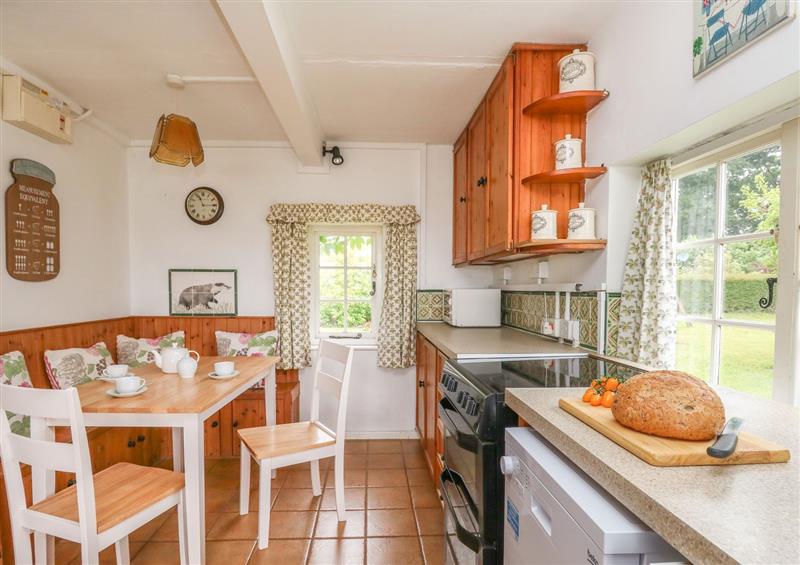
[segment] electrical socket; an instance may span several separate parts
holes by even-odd
[[[541,324],[541,333],[546,335],[559,336],[559,320],[554,318],[543,318]]]
[[[575,340],[579,339],[580,324],[579,320],[561,320],[559,336],[563,338],[569,340]]]

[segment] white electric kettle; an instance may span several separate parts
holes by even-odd
[[[178,347],[174,344],[169,347],[162,348],[160,353],[157,351],[152,351],[155,363],[164,373],[177,373],[178,362],[194,353],[197,357],[198,362],[200,358],[199,354],[195,351],[182,347]]]

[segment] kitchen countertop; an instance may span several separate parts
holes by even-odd
[[[545,338],[539,337],[527,332],[507,327],[487,328],[462,328],[454,327],[442,322],[417,322],[417,330],[422,334],[449,358],[463,359],[501,357],[565,357],[584,356],[588,354],[586,350]]]
[[[791,453],[790,462],[780,464],[678,467],[655,467],[646,463],[558,407],[559,398],[581,394],[575,389],[516,389],[506,389],[505,402],[538,432],[693,563],[800,563],[800,410],[789,405],[761,399],[726,389],[717,389],[725,405],[727,415],[744,417],[745,430],[788,448]]]

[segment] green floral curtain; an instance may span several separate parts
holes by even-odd
[[[674,362],[676,330],[676,298],[673,239],[673,220],[672,193],[669,161],[661,160],[645,166],[642,172],[642,183],[624,273],[620,308],[618,350],[620,357],[660,368],[671,366]]]
[[[273,260],[276,328],[280,334],[281,368],[301,368],[310,365],[310,286],[308,228],[309,224],[321,223],[344,224],[367,223],[384,225],[385,284],[378,339],[378,366],[390,368],[405,368],[415,364],[415,296],[417,280],[417,249],[416,224],[421,220],[414,206],[310,204],[276,204],[271,207],[267,220],[272,225],[273,235]]]

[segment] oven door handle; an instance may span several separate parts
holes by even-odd
[[[446,511],[451,513],[455,527],[457,537],[463,544],[476,553],[480,552],[481,544],[481,539],[479,534],[471,531],[461,524],[457,513],[453,510],[453,506],[446,488],[445,483],[450,482],[454,484],[458,489],[462,491],[463,482],[460,478],[454,480],[452,471],[444,470],[440,476],[442,494],[447,507]]]
[[[478,443],[477,438],[474,434],[465,432],[458,428],[448,412],[452,411],[447,405],[453,406],[445,397],[439,400],[439,412],[440,418],[449,432],[454,436],[458,445],[469,452],[477,454],[478,450]]]

